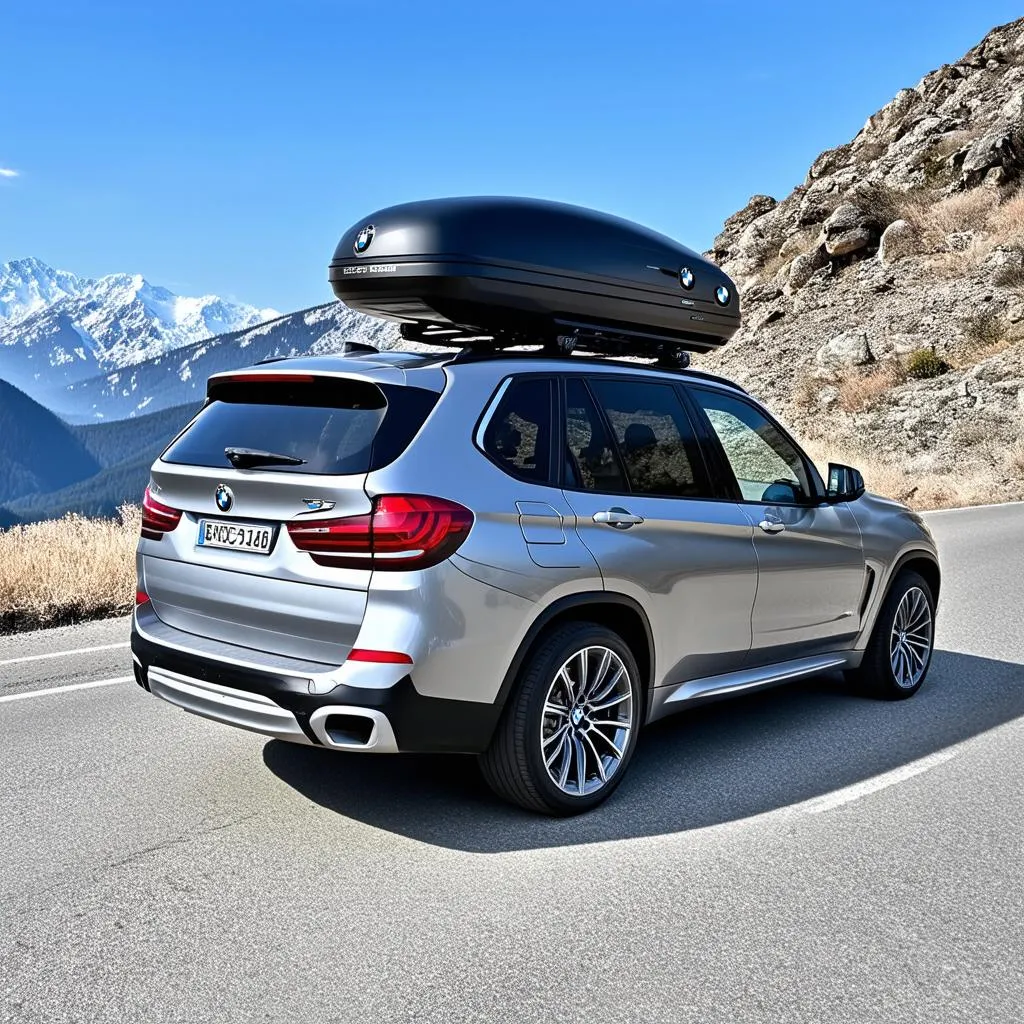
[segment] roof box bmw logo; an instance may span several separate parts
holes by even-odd
[[[367,251],[371,244],[374,237],[375,230],[373,225],[369,224],[362,228],[357,235],[353,246],[353,250],[356,255],[362,255]]]
[[[695,281],[695,277],[691,268],[683,266],[679,272],[679,283],[684,289],[689,290],[693,288]]]

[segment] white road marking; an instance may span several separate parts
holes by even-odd
[[[0,660],[0,666],[28,663],[37,661],[96,652],[127,648],[131,645],[127,641],[117,643],[60,651]]]
[[[12,702],[31,698],[73,691],[107,686],[134,681],[134,676],[124,676],[115,678],[72,684],[65,686],[34,690],[4,696],[0,696],[0,703]]]
[[[950,513],[965,512],[974,511],[984,509],[1002,508],[1017,505],[1024,505],[1024,502],[1018,501],[1003,502],[954,507],[941,509],[925,510],[921,514],[927,516]]]
[[[944,750],[914,761],[888,772],[800,804],[795,809],[802,813],[813,814],[823,813],[871,794],[900,783],[925,772],[955,757],[959,751],[955,750]]]

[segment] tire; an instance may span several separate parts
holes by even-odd
[[[575,622],[553,629],[533,650],[523,666],[488,750],[480,758],[482,773],[495,794],[527,810],[565,817],[586,811],[606,800],[620,783],[634,752],[644,708],[637,664],[631,650],[615,632],[594,623]]]
[[[860,692],[879,699],[900,700],[913,696],[923,683],[928,671],[934,646],[935,601],[930,587],[923,577],[911,570],[903,570],[894,580],[883,602],[860,668],[847,672],[847,677]],[[897,624],[898,615],[902,626],[909,627],[899,631]],[[902,646],[903,654],[893,653]]]

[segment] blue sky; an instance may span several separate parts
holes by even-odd
[[[519,194],[559,199],[610,211],[650,225],[696,248],[706,248],[724,220],[757,191],[782,196],[798,184],[819,151],[852,138],[868,115],[935,66],[956,59],[991,27],[1024,13],[1019,2],[886,2],[646,2],[353,0],[308,0],[151,4],[83,1],[0,5],[0,170],[0,216],[0,262],[27,254],[87,276],[130,270],[187,295],[209,292],[287,310],[331,299],[325,268],[340,232],[376,208],[416,198],[458,194]]]

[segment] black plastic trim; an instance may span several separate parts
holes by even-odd
[[[142,678],[139,685],[147,686],[148,669],[157,667],[199,680],[265,696],[292,713],[308,738],[317,745],[322,745],[309,726],[309,716],[321,706],[346,705],[376,709],[384,713],[391,724],[400,752],[421,752],[480,753],[488,747],[500,714],[500,707],[494,704],[430,697],[418,693],[408,675],[393,687],[382,689],[361,688],[341,685],[324,694],[308,693],[308,678],[249,669],[167,647],[142,637],[133,626],[130,648],[141,664]]]

